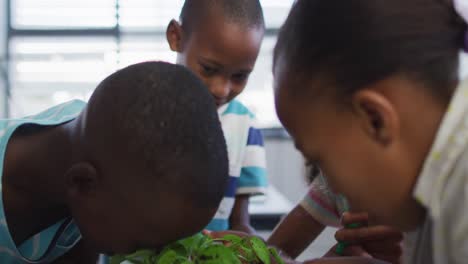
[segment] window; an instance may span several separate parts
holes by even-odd
[[[14,29],[65,29],[88,28],[111,28],[116,26],[117,22],[115,12],[116,0],[82,0],[78,1],[60,0],[11,0],[11,24]]]
[[[10,59],[8,65],[10,94],[8,98],[8,116],[21,116],[35,113],[52,105],[75,98],[87,100],[98,82],[116,69],[137,62],[154,59],[175,62],[175,54],[169,50],[165,37],[165,28],[172,17],[177,19],[184,0],[83,0],[79,1],[57,0],[7,0],[10,7],[10,17],[8,35],[8,50]],[[279,126],[274,109],[273,101],[271,67],[272,53],[276,37],[275,33],[285,19],[294,0],[262,0],[268,31],[256,67],[245,90],[239,98],[256,112],[262,127]]]
[[[177,18],[184,2],[183,0],[120,0],[119,4],[120,6],[120,24],[123,31],[132,31],[136,30],[141,31],[164,31],[166,28],[169,21],[174,18]]]
[[[10,112],[11,116],[22,116],[37,112],[56,104],[73,99],[79,99],[86,100],[98,82],[117,68],[116,60],[117,54],[117,47],[114,39],[106,37],[56,37],[52,38],[46,37],[22,37],[11,39],[11,51],[13,55],[10,62],[11,82]]]

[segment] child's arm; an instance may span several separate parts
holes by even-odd
[[[338,211],[336,199],[329,189],[325,181],[322,177],[316,177],[311,184],[308,192],[298,206],[290,213],[286,217],[275,230],[271,236],[268,242],[284,251],[290,257],[295,258],[301,254],[304,250],[323,230],[327,226],[339,227],[340,223],[340,217]]]
[[[230,229],[247,233],[254,234],[255,230],[250,225],[250,218],[248,210],[249,206],[249,197],[257,195],[265,195],[267,186],[266,158],[263,137],[261,131],[252,125],[249,129],[245,152],[242,158],[243,160],[240,175],[238,180],[234,206],[230,216]]]
[[[270,237],[267,241],[269,245],[272,245],[280,249],[289,256],[296,259],[324,229],[324,225],[315,220],[301,205],[298,205],[289,213],[275,229]]]
[[[255,234],[255,230],[250,224],[250,216],[248,211],[249,205],[249,201],[250,195],[237,195],[235,199],[235,203],[229,220],[231,229],[237,231],[244,232],[250,234]]]

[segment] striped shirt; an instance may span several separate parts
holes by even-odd
[[[414,198],[427,209],[426,222],[417,231],[409,236],[406,245],[410,248],[406,263],[423,264],[440,264],[447,263],[458,264],[467,263],[468,257],[468,213],[467,209],[468,201],[468,80],[459,85],[456,91],[439,128],[431,150],[424,163],[422,171],[418,178],[414,191]]]
[[[14,264],[37,263],[35,264],[49,263],[63,255],[79,242],[81,235],[77,227],[71,219],[64,219],[33,236],[17,247],[13,241],[7,223],[4,210],[1,183],[0,178],[0,263],[5,264]],[[61,124],[69,121],[77,117],[87,103],[80,101],[72,101],[49,109],[34,116],[27,117],[20,119],[0,120],[0,171],[3,171],[3,163],[8,142],[16,129],[21,126],[27,129],[26,125],[32,124],[44,126],[49,126]]]
[[[335,194],[328,185],[324,177],[321,175],[316,177],[310,186],[309,191],[300,204],[314,219],[325,226],[340,227],[340,220],[343,213],[349,210],[349,206],[347,200],[341,195]]]
[[[225,230],[229,229],[229,220],[234,204],[236,195],[261,195],[265,193],[267,185],[266,162],[263,137],[260,130],[255,125],[255,117],[243,104],[236,100],[232,100],[229,104],[222,106],[218,111],[228,150],[229,166],[229,181],[227,190],[218,210],[214,218],[207,227],[208,230],[217,231]]]

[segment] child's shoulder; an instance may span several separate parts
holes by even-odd
[[[249,108],[239,101],[233,100],[228,104],[219,109],[220,121],[222,125],[225,138],[235,138],[234,142],[238,142],[236,144],[240,142],[244,142],[251,134],[257,131],[257,121],[254,114],[249,110]]]
[[[79,100],[72,100],[67,102],[56,105],[45,110],[39,113],[21,118],[20,120],[27,122],[38,123],[36,124],[47,125],[67,121],[74,118],[80,114],[82,110],[86,107],[86,102]]]
[[[230,115],[247,116],[251,119],[255,119],[255,116],[249,108],[241,102],[237,100],[233,100],[221,109],[221,116]]]
[[[50,121],[57,120],[58,123],[63,119],[69,117],[73,117],[77,115],[86,107],[87,103],[83,101],[79,100],[73,100],[66,102],[62,103],[49,108],[39,113],[21,118],[27,120],[52,120]]]
[[[80,114],[82,110],[86,107],[87,103],[83,101],[79,100],[72,100],[46,109],[41,112],[35,114],[22,117],[18,118],[6,119],[0,119],[0,136],[13,133],[17,128],[21,126],[26,124],[49,125],[55,125],[66,122],[75,118]]]
[[[59,104],[47,109],[41,113],[40,114],[49,112],[61,113],[65,112],[66,113],[73,113],[80,112],[86,107],[87,103],[81,100],[75,99]]]

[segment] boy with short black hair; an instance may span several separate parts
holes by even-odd
[[[130,66],[111,75],[99,85],[88,103],[74,101],[60,105],[28,118],[0,121],[1,168],[0,233],[0,263],[48,263],[59,261],[66,263],[93,263],[97,252],[112,253],[129,253],[141,248],[160,248],[170,242],[192,234],[203,228],[213,216],[223,195],[219,187],[226,185],[228,167],[225,143],[214,103],[205,86],[191,73],[182,67],[161,62],[149,62]],[[67,258],[67,252],[73,256]]]
[[[171,49],[177,53],[177,63],[188,67],[206,84],[216,102],[228,148],[230,167],[230,180],[225,196],[215,217],[207,228],[216,231],[230,229],[252,233],[254,231],[250,225],[248,209],[249,197],[253,195],[264,194],[267,184],[265,164],[265,157],[262,134],[255,124],[255,118],[248,108],[235,99],[245,88],[250,74],[253,70],[261,45],[265,31],[265,25],[262,8],[258,0],[186,0],[182,9],[179,22],[172,20],[167,28],[167,39]]]

